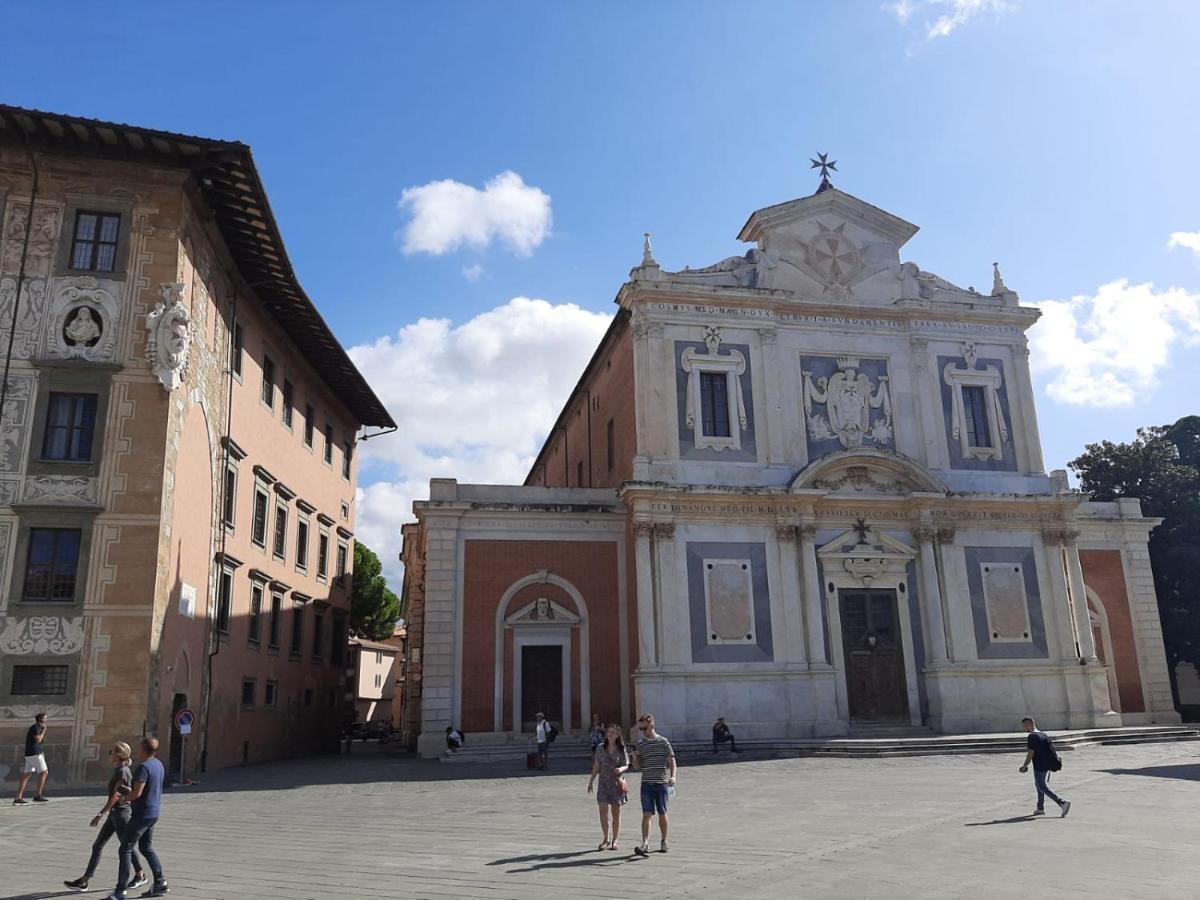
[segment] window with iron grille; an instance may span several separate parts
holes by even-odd
[[[700,372],[702,426],[703,435],[713,437],[730,437],[730,431],[727,378],[724,373]]]
[[[282,420],[284,425],[290,429],[293,424],[294,390],[294,386],[289,380],[285,379],[282,386]]]
[[[223,519],[226,526],[233,528],[235,520],[237,493],[237,469],[233,466],[229,466],[226,471],[225,482],[225,495],[223,499],[224,509]]]
[[[80,529],[32,528],[30,532],[25,579],[22,597],[24,601],[53,602],[73,602],[75,598],[76,580],[82,533]]]
[[[67,695],[69,669],[68,665],[17,665],[13,667],[10,694],[15,695]]]
[[[256,644],[260,642],[262,611],[263,590],[261,586],[253,585],[251,595],[248,641]]]
[[[319,534],[318,543],[318,563],[317,574],[319,578],[325,579],[328,574],[329,535],[323,532]]]
[[[243,373],[244,341],[244,329],[240,323],[235,322],[233,326],[233,347],[232,370],[234,374],[240,378]]]
[[[297,604],[293,606],[293,627],[291,637],[290,654],[298,656],[302,653],[303,625],[304,615],[305,609],[303,605]]]
[[[288,522],[288,510],[286,504],[277,504],[276,511],[273,546],[273,555],[281,559],[285,558],[286,542],[286,533]]]
[[[342,477],[346,480],[350,480],[351,476],[353,456],[353,445],[349,442],[343,442]]]
[[[274,397],[274,389],[275,369],[273,361],[268,357],[264,355],[262,370],[262,381],[261,396],[262,402],[273,409]]]
[[[306,404],[305,409],[304,443],[307,447],[312,448],[314,444],[315,420],[315,408],[310,404]]]
[[[233,573],[229,571],[224,571],[219,575],[216,615],[216,626],[218,631],[228,634],[230,629],[230,625],[233,595]]]
[[[76,216],[70,267],[76,270],[111,272],[115,270],[116,257],[121,215],[80,210]]]
[[[278,593],[273,592],[271,598],[271,604],[268,628],[268,646],[272,648],[279,648],[279,642],[281,619],[282,595]]]
[[[254,510],[252,528],[252,541],[260,546],[265,547],[266,543],[266,537],[269,499],[267,493],[262,488],[256,488],[254,502]]]
[[[94,394],[76,394],[51,392],[48,399],[47,414],[42,454],[42,459],[72,461],[91,461],[98,397]]]
[[[963,407],[967,429],[968,447],[991,447],[992,444],[986,406],[987,398],[985,388],[981,386],[962,386]]]
[[[339,582],[344,584],[347,572],[347,564],[348,550],[347,545],[339,542],[337,549],[336,566],[336,571]]]
[[[332,463],[334,438],[333,427],[327,423],[324,432],[325,441],[324,452],[324,461],[327,465]]]
[[[296,567],[303,570],[307,569],[309,537],[309,524],[307,519],[299,518],[297,524],[296,547]]]

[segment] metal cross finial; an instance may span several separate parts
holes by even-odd
[[[855,525],[851,528],[858,536],[858,544],[867,544],[867,533],[871,530],[871,526],[866,523],[864,519],[860,518],[855,521]]]
[[[828,153],[818,153],[818,158],[814,159],[810,158],[811,165],[810,168],[816,168],[820,170],[821,181],[817,191],[819,193],[833,186],[828,176],[830,171],[836,172],[836,160],[832,161],[828,160]]]

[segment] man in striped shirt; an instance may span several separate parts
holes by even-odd
[[[676,782],[677,765],[673,749],[668,739],[656,733],[654,717],[648,713],[639,718],[638,730],[643,733],[636,745],[633,764],[641,770],[642,842],[633,852],[641,856],[649,856],[648,841],[652,816],[657,812],[661,838],[660,853],[668,852],[667,836],[668,830],[667,799]]]

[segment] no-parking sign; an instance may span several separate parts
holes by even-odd
[[[181,735],[187,735],[191,733],[195,717],[192,710],[186,708],[179,711],[175,718],[175,726]]]

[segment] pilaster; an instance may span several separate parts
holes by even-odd
[[[805,630],[803,622],[803,599],[800,580],[799,557],[797,551],[797,527],[789,524],[779,524],[776,528],[776,545],[778,552],[780,579],[779,589],[784,629],[782,662],[804,664],[808,661],[805,646]]]
[[[805,622],[804,627],[807,640],[807,653],[810,669],[828,669],[830,665],[826,652],[822,611],[823,599],[823,591],[818,571],[815,542],[817,527],[813,524],[803,524],[796,530],[800,541],[800,554],[802,566],[803,605]]]
[[[913,534],[919,545],[919,566],[921,585],[921,606],[925,613],[924,629],[930,661],[935,664],[944,662],[948,659],[942,598],[938,577],[934,546],[935,530],[926,524],[914,529]]]

